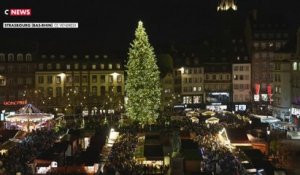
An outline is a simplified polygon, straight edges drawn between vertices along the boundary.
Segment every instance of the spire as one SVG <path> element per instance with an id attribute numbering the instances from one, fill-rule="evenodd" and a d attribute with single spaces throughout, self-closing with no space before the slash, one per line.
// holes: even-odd
<path id="1" fill-rule="evenodd" d="M 237 10 L 237 7 L 234 1 L 235 0 L 221 0 L 221 1 L 218 6 L 217 9 L 217 11 L 226 11 L 231 9 L 235 11 Z"/>

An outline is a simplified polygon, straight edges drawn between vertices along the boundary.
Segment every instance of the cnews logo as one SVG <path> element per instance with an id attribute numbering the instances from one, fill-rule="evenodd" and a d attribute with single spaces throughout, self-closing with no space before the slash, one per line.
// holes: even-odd
<path id="1" fill-rule="evenodd" d="M 8 16 L 31 16 L 31 9 L 6 9 L 5 11 L 4 9 L 4 14 Z"/>

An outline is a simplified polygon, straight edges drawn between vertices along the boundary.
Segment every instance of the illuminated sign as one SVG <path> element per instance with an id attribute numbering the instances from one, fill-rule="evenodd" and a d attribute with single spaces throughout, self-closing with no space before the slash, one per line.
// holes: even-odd
<path id="1" fill-rule="evenodd" d="M 255 84 L 255 94 L 259 94 L 260 90 L 260 84 Z"/>
<path id="2" fill-rule="evenodd" d="M 22 105 L 26 105 L 27 104 L 27 100 L 19 100 L 17 101 L 5 101 L 4 100 L 3 105 L 8 106 Z"/>
<path id="3" fill-rule="evenodd" d="M 31 16 L 32 12 L 31 14 L 31 9 L 6 9 L 5 11 L 4 9 L 4 14 L 10 16 Z"/>
<path id="4" fill-rule="evenodd" d="M 254 101 L 259 101 L 260 97 L 259 99 L 259 95 L 254 95 Z"/>

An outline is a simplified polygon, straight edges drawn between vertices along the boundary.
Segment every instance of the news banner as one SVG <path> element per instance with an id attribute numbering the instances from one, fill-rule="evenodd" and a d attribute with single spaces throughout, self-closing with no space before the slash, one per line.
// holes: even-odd
<path id="1" fill-rule="evenodd" d="M 25 22 L 22 23 L 18 22 L 4 22 L 3 24 L 3 28 L 27 28 L 25 29 L 32 28 L 79 28 L 78 23 L 66 22 L 68 23 L 37 23 L 29 22 L 31 23 Z"/>

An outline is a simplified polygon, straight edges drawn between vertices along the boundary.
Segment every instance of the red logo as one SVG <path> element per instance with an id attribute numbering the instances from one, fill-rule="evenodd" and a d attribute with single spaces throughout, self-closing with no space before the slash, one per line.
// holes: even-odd
<path id="1" fill-rule="evenodd" d="M 32 12 L 31 14 L 31 9 L 6 9 L 4 12 L 5 15 L 12 16 L 31 16 Z"/>

